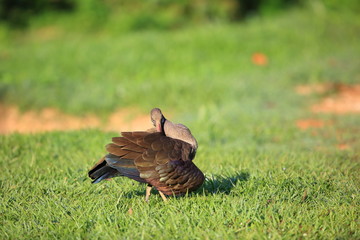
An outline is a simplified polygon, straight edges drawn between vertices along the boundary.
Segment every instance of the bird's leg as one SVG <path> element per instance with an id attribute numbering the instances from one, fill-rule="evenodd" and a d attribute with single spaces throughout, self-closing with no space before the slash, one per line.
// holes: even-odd
<path id="1" fill-rule="evenodd" d="M 162 198 L 164 202 L 167 202 L 167 199 L 165 195 L 160 191 L 159 192 L 159 193 Z"/>
<path id="2" fill-rule="evenodd" d="M 146 194 L 145 201 L 148 202 L 149 200 L 149 198 L 151 194 L 152 185 L 148 184 L 146 188 Z"/>

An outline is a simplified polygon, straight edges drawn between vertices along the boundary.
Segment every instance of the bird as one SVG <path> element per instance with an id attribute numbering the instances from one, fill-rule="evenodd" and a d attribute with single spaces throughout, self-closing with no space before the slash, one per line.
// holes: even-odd
<path id="1" fill-rule="evenodd" d="M 198 146 L 198 144 L 188 127 L 182 124 L 176 124 L 166 119 L 159 108 L 153 108 L 150 113 L 152 123 L 154 127 L 145 131 L 121 132 L 121 136 L 112 138 L 112 142 L 106 145 L 107 154 L 98 161 L 88 172 L 89 177 L 93 180 L 92 183 L 98 183 L 103 180 L 119 176 L 127 177 L 141 183 L 147 184 L 145 201 L 148 202 L 153 186 L 157 189 L 163 201 L 167 201 L 167 196 L 182 196 L 189 192 L 194 191 L 202 185 L 205 179 L 204 174 L 193 162 Z"/>

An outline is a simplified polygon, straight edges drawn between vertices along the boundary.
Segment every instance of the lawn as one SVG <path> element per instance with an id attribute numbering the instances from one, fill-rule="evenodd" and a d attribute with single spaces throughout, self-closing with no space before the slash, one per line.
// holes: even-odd
<path id="1" fill-rule="evenodd" d="M 197 26 L 171 31 L 145 31 L 122 34 L 106 32 L 87 33 L 69 32 L 55 26 L 29 30 L 25 33 L 13 33 L 9 36 L 1 35 L 0 56 L 0 96 L 2 104 L 14 104 L 25 110 L 52 107 L 67 113 L 77 115 L 92 113 L 104 118 L 117 108 L 135 107 L 146 113 L 153 107 L 159 107 L 174 121 L 186 124 L 200 143 L 195 162 L 208 178 L 200 189 L 186 197 L 172 198 L 165 204 L 155 190 L 148 204 L 144 202 L 145 186 L 125 178 L 118 178 L 92 185 L 86 171 L 105 153 L 104 147 L 116 133 L 93 129 L 67 132 L 54 132 L 34 134 L 13 134 L 0 136 L 1 195 L 0 214 L 0 238 L 7 239 L 61 238 L 66 239 L 275 239 L 359 239 L 360 198 L 359 193 L 360 127 L 358 114 L 341 115 L 310 112 L 309 107 L 323 97 L 322 93 L 302 97 L 294 92 L 298 84 L 331 83 L 353 84 L 360 82 L 360 44 L 360 20 L 356 15 L 346 12 L 336 12 L 312 9 L 296 9 L 276 16 L 251 19 L 242 24 Z M 330 123 L 321 128 L 297 129 L 296 120 L 314 118 Z M 269 57 L 266 65 L 256 65 L 251 60 L 253 53 L 260 53 Z M 338 144 L 347 144 L 347 149 L 338 148 Z"/>

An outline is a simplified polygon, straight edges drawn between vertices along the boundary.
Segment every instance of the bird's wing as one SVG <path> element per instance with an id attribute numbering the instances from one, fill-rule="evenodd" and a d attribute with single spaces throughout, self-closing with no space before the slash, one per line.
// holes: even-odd
<path id="1" fill-rule="evenodd" d="M 126 176 L 135 179 L 131 174 L 123 171 L 127 164 L 130 169 L 135 165 L 139 173 L 139 177 L 154 186 L 165 194 L 170 195 L 174 194 L 176 195 L 184 193 L 188 190 L 192 190 L 201 185 L 204 180 L 204 176 L 191 160 L 192 146 L 185 142 L 167 137 L 160 133 L 138 132 L 122 132 L 122 137 L 117 137 L 113 138 L 113 143 L 106 146 L 110 156 L 105 158 L 106 162 L 112 167 L 118 169 Z M 123 160 L 129 160 L 127 162 Z"/>

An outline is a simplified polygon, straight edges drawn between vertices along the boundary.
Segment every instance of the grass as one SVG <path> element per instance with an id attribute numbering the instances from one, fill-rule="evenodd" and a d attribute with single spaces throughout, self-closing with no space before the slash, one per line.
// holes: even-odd
<path id="1" fill-rule="evenodd" d="M 175 113 L 172 120 L 188 125 L 198 140 L 200 148 L 194 162 L 206 173 L 207 180 L 202 188 L 186 197 L 172 198 L 166 205 L 154 191 L 149 204 L 144 203 L 145 186 L 127 179 L 119 178 L 92 186 L 86 175 L 88 170 L 104 152 L 104 146 L 115 133 L 88 130 L 27 135 L 15 134 L 0 137 L 1 196 L 0 213 L 0 236 L 4 239 L 64 238 L 119 239 L 284 239 L 359 239 L 359 164 L 358 115 L 315 115 L 307 111 L 307 106 L 317 100 L 317 96 L 303 97 L 294 94 L 294 86 L 298 84 L 328 82 L 359 83 L 358 39 L 360 23 L 357 17 L 350 14 L 304 10 L 295 10 L 278 17 L 252 20 L 245 24 L 191 28 L 170 32 L 147 31 L 122 35 L 105 32 L 94 34 L 65 33 L 58 29 L 47 28 L 47 36 L 38 34 L 41 30 L 34 30 L 19 36 L 3 37 L 0 49 L 0 87 L 2 102 L 20 105 L 24 109 L 52 106 L 69 113 L 80 114 L 91 112 L 106 115 L 116 108 L 132 105 L 148 111 L 152 106 L 159 106 L 166 112 Z M 332 120 L 333 124 L 311 131 L 299 131 L 294 124 L 295 119 L 309 117 Z M 255 52 L 263 52 L 269 57 L 270 65 L 263 67 L 251 64 L 251 55 Z M 335 145 L 344 141 L 352 147 L 347 150 L 338 150 Z"/>
<path id="2" fill-rule="evenodd" d="M 165 238 L 186 239 L 221 238 L 296 238 L 309 237 L 314 239 L 323 238 L 357 238 L 359 234 L 358 229 L 359 204 L 358 185 L 358 159 L 354 153 L 336 151 L 325 153 L 307 150 L 289 149 L 285 151 L 272 148 L 268 150 L 247 149 L 240 145 L 237 149 L 225 150 L 220 146 L 212 148 L 203 143 L 196 162 L 207 175 L 207 180 L 201 189 L 187 197 L 173 198 L 166 205 L 158 195 L 153 195 L 149 204 L 144 203 L 144 186 L 127 179 L 119 179 L 92 186 L 86 175 L 86 170 L 103 152 L 103 146 L 112 134 L 95 131 L 82 131 L 69 133 L 54 133 L 34 135 L 13 135 L 9 137 L 1 137 L 2 145 L 1 154 L 6 158 L 1 163 L 3 171 L 1 182 L 2 196 L 1 212 L 2 216 L 1 235 L 5 238 L 127 238 L 134 239 Z M 132 215 L 128 212 L 131 207 Z"/>
<path id="3" fill-rule="evenodd" d="M 324 153 L 313 151 L 293 148 L 286 151 L 273 148 L 266 150 L 259 148 L 248 149 L 240 144 L 237 149 L 225 150 L 220 146 L 212 148 L 203 143 L 196 162 L 207 175 L 207 180 L 201 189 L 187 197 L 171 199 L 169 203 L 164 204 L 159 196 L 153 195 L 149 204 L 144 204 L 144 186 L 125 179 L 119 179 L 92 186 L 86 175 L 86 170 L 104 151 L 102 147 L 112 135 L 96 131 L 82 131 L 69 133 L 54 133 L 34 135 L 13 135 L 9 137 L 1 137 L 2 145 L 1 154 L 5 157 L 1 163 L 3 171 L 1 182 L 2 196 L 1 215 L 2 213 L 1 235 L 5 238 L 84 238 L 187 238 L 191 239 L 216 238 L 301 238 L 305 236 L 312 238 L 355 238 L 359 237 L 358 226 L 359 206 L 358 183 L 358 156 L 351 152 L 342 152 L 336 151 Z M 127 213 L 131 207 L 133 214 Z"/>
<path id="4" fill-rule="evenodd" d="M 247 24 L 204 26 L 169 32 L 148 31 L 124 35 L 109 32 L 87 33 L 66 32 L 59 27 L 49 26 L 10 38 L 4 37 L 0 49 L 0 91 L 2 100 L 9 103 L 15 103 L 25 109 L 30 108 L 55 107 L 69 113 L 80 114 L 91 112 L 106 114 L 119 107 L 135 105 L 147 111 L 156 104 L 166 110 L 175 109 L 182 111 L 191 108 L 196 110 L 211 105 L 222 106 L 242 102 L 271 100 L 276 96 L 285 94 L 283 88 L 302 82 L 338 81 L 351 83 L 359 81 L 358 69 L 359 61 L 355 54 L 360 52 L 358 44 L 358 31 L 360 23 L 353 15 L 342 14 L 343 19 L 331 12 L 324 16 L 311 12 L 294 11 L 275 18 L 254 19 Z M 251 63 L 251 55 L 256 52 L 262 52 L 269 57 L 270 65 L 262 68 Z M 253 98 L 254 92 L 260 98 Z M 335 61 L 335 66 L 331 66 L 331 61 Z"/>

